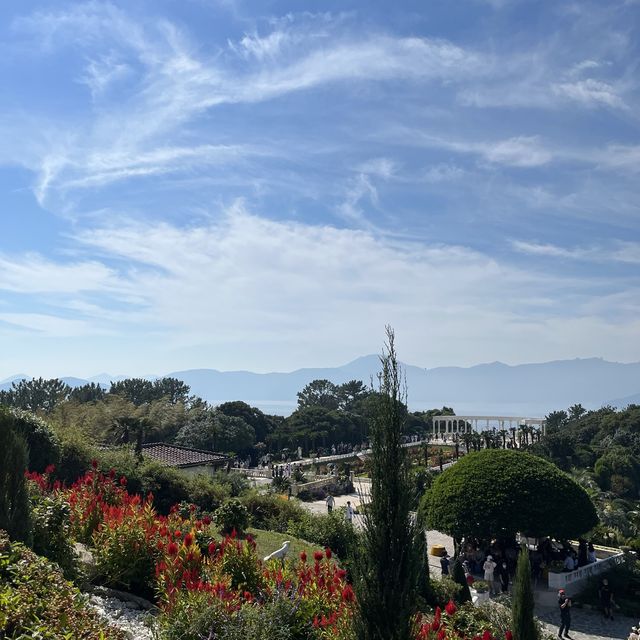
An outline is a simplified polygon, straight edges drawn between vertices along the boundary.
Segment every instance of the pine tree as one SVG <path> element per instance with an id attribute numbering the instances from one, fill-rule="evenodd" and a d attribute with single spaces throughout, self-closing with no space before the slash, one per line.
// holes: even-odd
<path id="1" fill-rule="evenodd" d="M 402 443 L 402 435 L 406 412 L 404 383 L 395 353 L 393 329 L 386 327 L 387 343 L 381 359 L 382 371 L 379 377 L 378 407 L 371 429 L 371 500 L 364 515 L 364 530 L 354 560 L 354 588 L 357 596 L 358 610 L 354 621 L 357 640 L 409 640 L 412 636 L 413 618 L 416 608 L 420 578 L 425 579 L 421 572 L 426 551 L 423 534 L 410 516 L 411 492 L 406 455 Z"/>
<path id="2" fill-rule="evenodd" d="M 531 581 L 531 569 L 528 550 L 524 545 L 518 559 L 514 584 L 512 604 L 512 632 L 515 640 L 537 640 L 537 628 L 534 619 L 534 596 Z"/>
<path id="3" fill-rule="evenodd" d="M 3 424 L 4 444 L 0 452 L 0 529 L 5 529 L 11 539 L 30 542 L 30 521 L 29 502 L 24 474 L 28 464 L 28 450 L 26 441 L 11 428 Z"/>
<path id="4" fill-rule="evenodd" d="M 461 604 L 467 602 L 471 602 L 472 599 L 468 583 L 466 578 L 465 571 L 458 556 L 454 561 L 451 568 L 451 576 L 453 580 L 461 586 L 458 598 L 458 602 Z"/>

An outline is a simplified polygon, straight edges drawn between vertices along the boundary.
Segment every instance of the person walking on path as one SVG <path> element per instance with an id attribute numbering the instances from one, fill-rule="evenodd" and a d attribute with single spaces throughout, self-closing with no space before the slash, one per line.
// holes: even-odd
<path id="1" fill-rule="evenodd" d="M 507 561 L 503 560 L 500 564 L 498 571 L 499 576 L 500 580 L 500 584 L 502 593 L 508 593 L 509 577 L 509 570 Z"/>
<path id="2" fill-rule="evenodd" d="M 353 522 L 354 510 L 352 506 L 350 501 L 347 501 L 345 515 L 347 522 L 351 523 Z"/>
<path id="3" fill-rule="evenodd" d="M 564 589 L 560 589 L 558 593 L 558 603 L 560 611 L 561 622 L 558 633 L 558 637 L 562 639 L 564 631 L 564 638 L 570 638 L 569 633 L 571 622 L 571 599 L 566 596 Z"/>
<path id="4" fill-rule="evenodd" d="M 604 618 L 607 619 L 613 620 L 613 594 L 606 578 L 603 579 L 598 592 L 600 603 L 603 613 Z"/>
<path id="5" fill-rule="evenodd" d="M 484 580 L 488 583 L 490 590 L 491 594 L 497 595 L 498 591 L 494 582 L 494 571 L 497 565 L 493 560 L 492 556 L 488 555 L 483 565 L 484 575 Z"/>
<path id="6" fill-rule="evenodd" d="M 330 494 L 328 494 L 325 500 L 327 506 L 327 510 L 329 514 L 332 513 L 333 509 L 335 505 L 335 498 Z"/>
<path id="7" fill-rule="evenodd" d="M 449 574 L 450 559 L 449 555 L 445 550 L 444 554 L 441 556 L 440 560 L 441 568 L 441 572 L 442 576 L 448 576 Z"/>

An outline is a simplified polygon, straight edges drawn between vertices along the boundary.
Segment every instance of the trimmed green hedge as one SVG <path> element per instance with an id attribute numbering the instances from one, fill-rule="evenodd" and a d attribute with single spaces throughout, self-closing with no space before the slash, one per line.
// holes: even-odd
<path id="1" fill-rule="evenodd" d="M 440 475 L 434 482 L 431 489 L 422 499 L 420 513 L 430 527 L 458 538 L 469 536 L 485 539 L 493 537 L 510 537 L 519 532 L 535 537 L 550 536 L 560 539 L 576 537 L 589 531 L 598 521 L 594 506 L 586 492 L 566 474 L 548 461 L 522 451 L 487 449 L 467 455 Z"/>

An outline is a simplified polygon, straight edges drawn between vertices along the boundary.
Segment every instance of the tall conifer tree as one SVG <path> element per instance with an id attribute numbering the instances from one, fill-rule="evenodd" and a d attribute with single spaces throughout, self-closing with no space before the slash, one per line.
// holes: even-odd
<path id="1" fill-rule="evenodd" d="M 512 604 L 512 632 L 515 640 L 536 640 L 538 635 L 536 625 L 534 619 L 534 596 L 531 581 L 531 569 L 528 550 L 524 545 L 519 555 L 514 583 L 514 588 Z"/>
<path id="2" fill-rule="evenodd" d="M 402 436 L 405 417 L 404 401 L 406 396 L 403 379 L 396 355 L 393 329 L 386 327 L 387 342 L 381 360 L 382 370 L 379 376 L 379 403 L 371 429 L 371 500 L 364 514 L 364 529 L 358 551 L 354 561 L 354 587 L 357 597 L 358 611 L 354 621 L 358 640 L 408 640 L 413 637 L 413 617 L 416 611 L 419 582 L 423 565 L 422 560 L 425 552 L 424 537 L 410 515 L 411 499 L 411 487 L 405 450 L 402 446 Z"/>

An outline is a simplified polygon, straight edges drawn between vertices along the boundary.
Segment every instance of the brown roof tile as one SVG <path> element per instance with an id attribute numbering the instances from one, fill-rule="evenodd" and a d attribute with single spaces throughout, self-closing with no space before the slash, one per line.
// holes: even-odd
<path id="1" fill-rule="evenodd" d="M 217 453 L 175 445 L 160 443 L 148 443 L 143 445 L 143 456 L 157 461 L 167 466 L 176 467 L 186 467 L 202 465 L 210 465 L 219 466 L 228 460 L 228 456 Z"/>

